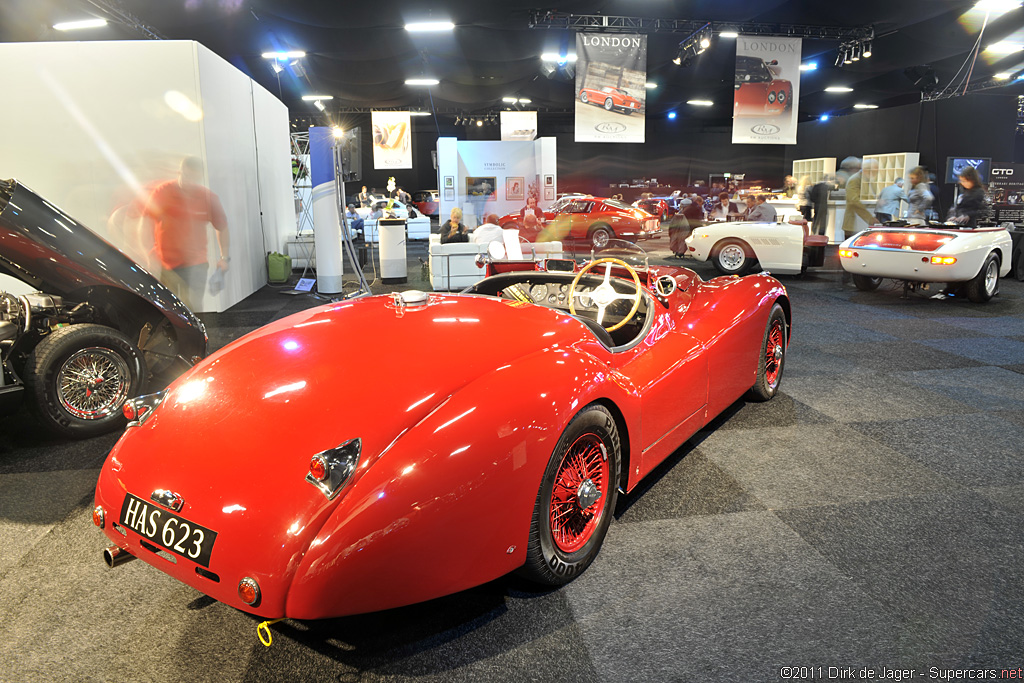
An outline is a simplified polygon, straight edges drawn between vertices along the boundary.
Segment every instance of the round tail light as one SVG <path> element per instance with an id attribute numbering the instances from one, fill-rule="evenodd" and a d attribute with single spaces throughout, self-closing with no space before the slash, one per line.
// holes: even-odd
<path id="1" fill-rule="evenodd" d="M 252 606 L 259 602 L 260 596 L 260 590 L 256 581 L 249 577 L 245 577 L 239 582 L 237 591 L 239 597 L 244 603 Z"/>
<path id="2" fill-rule="evenodd" d="M 134 421 L 138 415 L 133 403 L 129 400 L 124 403 L 122 408 L 122 412 L 125 418 L 130 421 Z"/>
<path id="3" fill-rule="evenodd" d="M 104 528 L 105 520 L 105 514 L 104 509 L 100 506 L 96 506 L 93 511 L 92 518 L 94 525 L 100 528 Z"/>
<path id="4" fill-rule="evenodd" d="M 309 474 L 314 480 L 322 482 L 327 478 L 329 471 L 328 465 L 326 459 L 320 455 L 312 456 L 309 467 Z"/>

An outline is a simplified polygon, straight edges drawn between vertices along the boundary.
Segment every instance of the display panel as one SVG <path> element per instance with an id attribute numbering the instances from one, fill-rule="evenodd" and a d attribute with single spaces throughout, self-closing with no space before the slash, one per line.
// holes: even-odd
<path id="1" fill-rule="evenodd" d="M 987 184 L 989 181 L 989 176 L 992 165 L 990 158 L 948 157 L 946 167 L 945 182 L 950 183 L 958 183 L 960 174 L 965 168 L 973 166 L 979 174 L 982 183 Z"/>

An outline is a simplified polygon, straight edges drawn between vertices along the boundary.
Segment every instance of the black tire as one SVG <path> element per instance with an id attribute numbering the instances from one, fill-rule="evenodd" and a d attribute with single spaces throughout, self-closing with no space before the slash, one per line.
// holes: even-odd
<path id="1" fill-rule="evenodd" d="M 592 247 L 596 249 L 601 249 L 605 247 L 610 240 L 614 238 L 614 233 L 610 227 L 601 225 L 591 227 L 589 235 Z"/>
<path id="2" fill-rule="evenodd" d="M 606 407 L 592 403 L 579 412 L 569 423 L 555 447 L 541 481 L 532 518 L 525 563 L 520 572 L 531 580 L 544 585 L 557 586 L 567 583 L 584 571 L 594 560 L 604 540 L 616 503 L 621 464 L 621 444 L 614 419 Z M 570 493 L 567 500 L 557 501 L 554 496 L 556 483 L 566 481 L 573 470 L 566 458 L 570 450 L 578 448 L 582 443 L 592 455 L 608 466 L 600 465 L 607 478 L 601 485 L 589 478 L 581 483 L 575 497 Z M 581 508 L 587 480 L 596 485 L 599 494 L 586 508 Z M 580 543 L 579 547 L 568 551 L 560 547 L 567 544 L 565 529 L 575 527 L 583 530 L 578 537 L 570 535 L 570 541 Z M 558 530 L 552 531 L 552 512 L 556 509 L 568 510 L 571 505 L 571 511 L 561 517 L 564 522 Z M 561 492 L 572 491 L 563 484 Z"/>
<path id="3" fill-rule="evenodd" d="M 716 245 L 712 255 L 712 264 L 722 275 L 742 275 L 750 269 L 755 260 L 750 255 L 749 247 L 742 241 L 735 239 L 728 239 Z"/>
<path id="4" fill-rule="evenodd" d="M 580 101 L 585 104 L 589 102 L 589 100 L 588 96 L 586 92 L 581 92 L 580 95 Z"/>
<path id="5" fill-rule="evenodd" d="M 614 107 L 613 100 L 610 98 L 606 98 L 604 102 L 604 106 L 605 110 L 610 111 L 612 111 Z"/>
<path id="6" fill-rule="evenodd" d="M 1015 253 L 1012 260 L 1013 270 L 1015 278 L 1019 281 L 1024 281 L 1024 250 L 1018 248 Z"/>
<path id="7" fill-rule="evenodd" d="M 852 279 L 857 289 L 861 291 L 875 291 L 880 285 L 883 278 L 877 277 L 872 277 L 856 274 L 852 274 Z"/>
<path id="8" fill-rule="evenodd" d="M 755 382 L 748 393 L 749 398 L 755 401 L 768 401 L 776 395 L 781 381 L 788 344 L 788 333 L 785 315 L 781 305 L 775 302 L 769 315 L 764 334 Z"/>
<path id="9" fill-rule="evenodd" d="M 966 284 L 966 292 L 969 300 L 975 303 L 985 303 L 998 293 L 999 283 L 999 260 L 995 253 L 990 252 L 978 274 Z"/>
<path id="10" fill-rule="evenodd" d="M 143 394 L 146 375 L 146 365 L 141 352 L 126 336 L 116 329 L 96 324 L 77 324 L 58 329 L 40 341 L 29 356 L 25 368 L 25 382 L 30 396 L 29 405 L 45 425 L 68 437 L 83 438 L 123 428 L 126 421 L 122 414 L 124 400 Z M 92 384 L 82 377 L 98 374 Z"/>
<path id="11" fill-rule="evenodd" d="M 623 113 L 628 116 L 632 114 L 634 110 L 632 109 L 630 109 L 626 108 L 628 109 L 623 109 Z"/>

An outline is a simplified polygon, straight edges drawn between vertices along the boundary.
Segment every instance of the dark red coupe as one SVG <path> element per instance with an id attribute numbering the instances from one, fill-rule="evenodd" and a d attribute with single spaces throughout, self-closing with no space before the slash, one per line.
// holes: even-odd
<path id="1" fill-rule="evenodd" d="M 110 453 L 99 474 L 93 518 L 111 544 L 104 553 L 111 566 L 136 557 L 219 601 L 265 618 L 315 619 L 369 612 L 424 601 L 484 583 L 518 569 L 540 584 L 563 585 L 585 570 L 599 552 L 620 490 L 628 492 L 696 432 L 745 394 L 767 401 L 779 390 L 789 338 L 791 311 L 785 287 L 767 274 L 704 280 L 686 268 L 631 266 L 618 257 L 593 260 L 582 268 L 570 261 L 531 264 L 530 269 L 495 273 L 461 294 L 396 293 L 333 303 L 293 315 L 250 333 L 202 361 L 162 394 L 136 399 L 129 408 L 135 420 Z M 430 348 L 458 348 L 458 354 L 410 369 L 400 362 L 366 363 L 363 340 L 353 328 L 372 336 L 379 359 L 402 358 L 411 339 Z M 355 389 L 361 400 L 339 403 L 338 394 Z"/>
<path id="2" fill-rule="evenodd" d="M 780 115 L 791 110 L 792 106 L 793 87 L 790 81 L 778 77 L 778 64 L 776 59 L 766 63 L 761 57 L 746 56 L 737 56 L 737 63 L 735 75 L 734 117 L 760 117 Z"/>
<path id="3" fill-rule="evenodd" d="M 528 241 L 555 241 L 568 242 L 572 246 L 586 245 L 600 249 L 605 247 L 611 239 L 617 239 L 634 242 L 655 237 L 661 232 L 660 219 L 641 209 L 618 200 L 587 195 L 569 195 L 558 200 L 545 211 L 545 225 L 538 230 L 531 231 L 522 226 L 519 213 L 509 214 L 499 218 L 499 224 L 504 228 L 518 228 L 521 236 Z"/>

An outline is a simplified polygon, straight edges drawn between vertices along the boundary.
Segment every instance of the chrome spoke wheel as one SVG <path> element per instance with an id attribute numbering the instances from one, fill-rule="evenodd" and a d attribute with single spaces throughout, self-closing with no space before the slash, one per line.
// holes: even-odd
<path id="1" fill-rule="evenodd" d="M 998 263 L 994 260 L 989 260 L 986 267 L 984 283 L 986 293 L 990 296 L 994 295 L 998 281 Z"/>
<path id="2" fill-rule="evenodd" d="M 91 347 L 75 351 L 61 366 L 56 375 L 57 397 L 62 408 L 74 417 L 85 420 L 99 420 L 119 411 L 128 394 L 132 379 L 128 364 L 120 355 L 110 349 L 99 347 Z"/>

